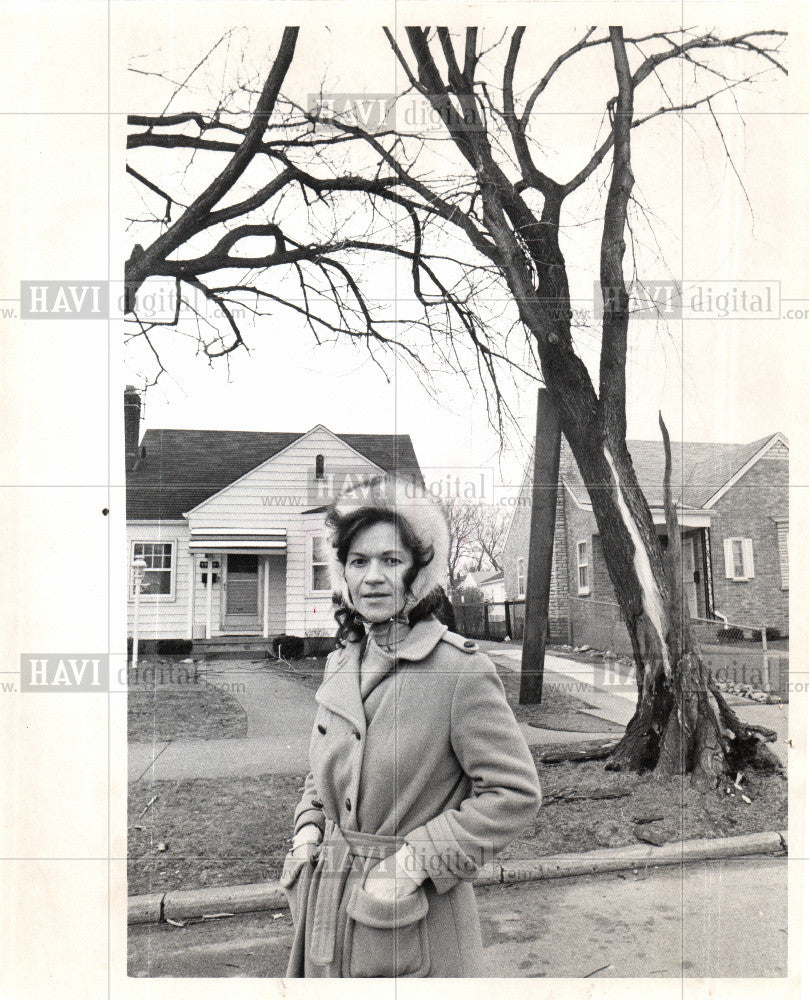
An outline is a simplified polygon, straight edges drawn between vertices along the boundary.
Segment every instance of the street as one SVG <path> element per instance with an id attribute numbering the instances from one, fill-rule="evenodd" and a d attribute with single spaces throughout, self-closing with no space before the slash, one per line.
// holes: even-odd
<path id="1" fill-rule="evenodd" d="M 753 857 L 661 868 L 477 889 L 483 930 L 485 968 L 487 977 L 608 978 L 779 977 L 787 974 L 787 858 Z M 188 977 L 281 977 L 284 969 L 292 929 L 288 910 L 276 915 L 269 911 L 206 921 L 180 928 L 164 924 L 133 925 L 129 930 L 129 975 Z"/>

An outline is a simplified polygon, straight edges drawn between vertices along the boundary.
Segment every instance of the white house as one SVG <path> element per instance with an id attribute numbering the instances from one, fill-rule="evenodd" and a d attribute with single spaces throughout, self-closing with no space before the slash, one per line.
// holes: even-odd
<path id="1" fill-rule="evenodd" d="M 497 604 L 501 604 L 506 600 L 505 590 L 504 575 L 503 571 L 495 571 L 488 574 L 482 573 L 478 573 L 478 587 L 483 594 L 486 601 Z"/>
<path id="2" fill-rule="evenodd" d="M 282 633 L 314 638 L 335 634 L 324 535 L 324 509 L 337 491 L 371 474 L 390 473 L 424 482 L 409 435 L 335 434 L 321 424 L 304 433 L 245 432 L 161 429 L 148 430 L 139 442 L 140 396 L 130 388 L 125 395 L 125 428 L 127 461 L 127 529 L 130 568 L 137 557 L 147 562 L 140 605 L 139 636 L 142 640 L 209 640 L 226 635 L 267 639 Z M 133 634 L 134 576 L 129 572 L 129 634 Z"/>

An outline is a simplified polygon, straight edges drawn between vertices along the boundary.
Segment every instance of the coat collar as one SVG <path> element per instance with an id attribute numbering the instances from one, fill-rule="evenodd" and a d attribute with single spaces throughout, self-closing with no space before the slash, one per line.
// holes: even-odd
<path id="1" fill-rule="evenodd" d="M 336 667 L 326 676 L 315 696 L 317 703 L 345 718 L 360 731 L 364 731 L 366 724 L 360 688 L 360 660 L 362 643 L 351 642 L 338 651 Z M 417 662 L 423 660 L 433 651 L 447 631 L 447 627 L 433 617 L 417 623 L 397 647 L 395 655 L 397 661 Z"/>

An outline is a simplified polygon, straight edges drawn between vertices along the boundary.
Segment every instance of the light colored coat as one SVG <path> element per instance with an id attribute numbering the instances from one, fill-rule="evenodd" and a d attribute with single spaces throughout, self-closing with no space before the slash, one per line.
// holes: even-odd
<path id="1" fill-rule="evenodd" d="M 287 858 L 283 878 L 297 931 L 288 976 L 412 976 L 451 977 L 479 975 L 482 946 L 477 906 L 471 882 L 478 868 L 498 854 L 533 821 L 542 798 L 534 761 L 509 705 L 492 661 L 472 642 L 450 632 L 434 618 L 416 624 L 397 648 L 395 658 L 369 642 L 368 655 L 374 663 L 363 663 L 364 702 L 360 690 L 360 644 L 352 643 L 330 655 L 316 698 L 318 705 L 310 748 L 311 771 L 295 814 L 295 831 L 310 822 L 326 829 L 329 860 L 322 848 L 317 867 L 299 858 Z M 366 871 L 402 843 L 402 837 L 413 848 L 428 879 L 413 894 L 397 904 L 381 903 L 361 890 Z M 373 667 L 374 681 L 368 682 L 368 667 Z"/>

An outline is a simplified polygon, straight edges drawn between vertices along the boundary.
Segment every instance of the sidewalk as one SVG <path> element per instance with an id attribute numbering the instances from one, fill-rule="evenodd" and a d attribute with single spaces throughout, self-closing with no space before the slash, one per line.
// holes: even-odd
<path id="1" fill-rule="evenodd" d="M 625 726 L 633 714 L 637 698 L 633 668 L 627 676 L 599 661 L 560 656 L 546 653 L 544 684 L 561 686 L 566 692 L 594 706 L 590 714 Z M 777 755 L 783 764 L 787 764 L 789 748 L 788 739 L 789 704 L 762 704 L 731 694 L 725 694 L 725 700 L 743 722 L 768 728 L 777 733 L 777 741 L 768 745 Z M 510 669 L 520 671 L 522 648 L 511 645 L 507 647 L 492 642 L 481 644 L 489 656 Z M 535 736 L 528 742 L 539 743 L 552 743 L 554 734 L 549 731 L 531 729 L 532 734 L 541 733 L 540 739 Z M 574 733 L 554 735 L 568 737 L 558 742 L 575 742 L 582 738 L 599 739 L 598 733 L 584 737 Z"/>
<path id="2" fill-rule="evenodd" d="M 163 741 L 152 743 L 129 743 L 128 781 L 178 780 L 275 774 L 305 774 L 308 770 L 308 750 L 315 709 L 314 692 L 297 681 L 282 676 L 259 663 L 242 660 L 225 660 L 206 663 L 204 676 L 226 683 L 247 714 L 247 737 L 229 739 Z M 545 661 L 545 685 L 557 687 L 593 707 L 582 712 L 624 727 L 631 718 L 637 700 L 634 679 L 606 669 L 602 663 L 547 654 Z M 742 720 L 772 729 L 778 733 L 778 741 L 769 745 L 786 764 L 788 705 L 763 705 L 735 696 L 726 698 Z M 614 732 L 577 732 L 541 729 L 522 723 L 522 729 L 529 745 L 567 744 L 584 740 L 615 739 Z M 519 672 L 523 650 L 514 644 L 481 643 L 481 647 L 502 667 Z M 244 690 L 233 689 L 238 683 Z"/>
<path id="3" fill-rule="evenodd" d="M 224 683 L 244 709 L 247 717 L 247 736 L 240 738 L 203 740 L 189 739 L 148 743 L 128 743 L 128 781 L 253 776 L 270 773 L 283 774 L 305 774 L 308 770 L 308 750 L 315 709 L 314 692 L 295 680 L 286 678 L 260 664 L 244 660 L 225 660 L 206 663 L 201 673 L 203 679 Z"/>

